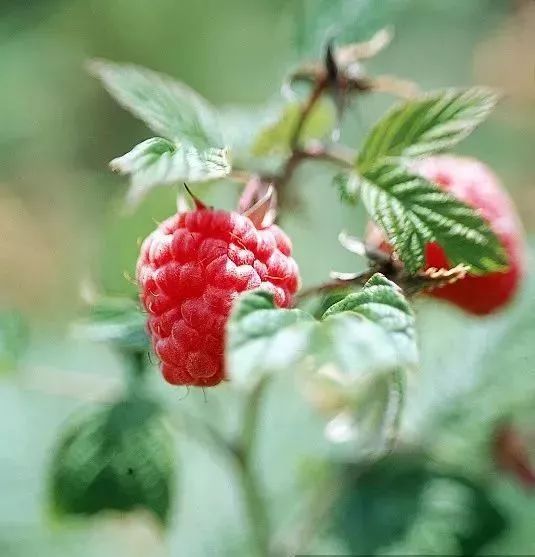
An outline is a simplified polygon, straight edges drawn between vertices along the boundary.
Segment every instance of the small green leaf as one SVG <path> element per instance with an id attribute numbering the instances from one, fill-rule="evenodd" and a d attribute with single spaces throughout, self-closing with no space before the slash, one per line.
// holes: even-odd
<path id="1" fill-rule="evenodd" d="M 120 349 L 146 352 L 151 348 L 146 331 L 146 317 L 141 311 L 137 303 L 127 298 L 102 298 L 90 308 L 89 315 L 75 324 L 73 328 L 76 335 L 97 342 L 109 342 Z"/>
<path id="2" fill-rule="evenodd" d="M 339 302 L 331 306 L 324 314 L 324 318 L 347 311 L 356 313 L 376 323 L 389 333 L 393 342 L 398 350 L 399 363 L 409 366 L 416 366 L 418 359 L 415 328 L 415 318 L 411 307 L 398 286 L 378 273 L 369 280 L 359 292 L 349 294 Z"/>
<path id="3" fill-rule="evenodd" d="M 408 270 L 413 273 L 421 269 L 424 263 L 425 247 L 428 243 L 435 241 L 443 248 L 451 264 L 469 264 L 473 274 L 503 270 L 507 263 L 503 248 L 495 235 L 478 212 L 442 190 L 422 177 L 414 175 L 400 166 L 383 163 L 369 168 L 362 177 L 361 188 L 361 196 L 364 204 L 372 219 L 379 224 L 386 234 L 390 242 Z"/>
<path id="4" fill-rule="evenodd" d="M 227 156 L 226 150 L 213 148 L 202 151 L 187 145 L 177 145 L 163 138 L 152 138 L 141 143 L 128 153 L 111 161 L 110 165 L 113 170 L 131 176 L 131 186 L 128 196 L 130 202 L 135 203 L 154 186 L 165 184 L 175 184 L 179 182 L 202 182 L 224 177 L 229 174 L 231 169 Z"/>
<path id="5" fill-rule="evenodd" d="M 194 90 L 182 83 L 166 75 L 133 64 L 118 64 L 101 60 L 97 60 L 90 63 L 90 71 L 101 80 L 108 91 L 121 105 L 143 121 L 152 130 L 170 140 L 180 143 L 186 143 L 200 150 L 223 146 L 216 115 L 214 108 Z"/>
<path id="6" fill-rule="evenodd" d="M 342 201 L 349 204 L 354 205 L 358 202 L 360 187 L 360 178 L 355 172 L 351 172 L 347 173 L 339 173 L 334 176 L 333 182 L 339 193 Z"/>
<path id="7" fill-rule="evenodd" d="M 0 314 L 0 373 L 11 371 L 15 369 L 25 349 L 28 342 L 28 331 L 24 320 L 19 312 L 15 311 L 2 311 Z"/>
<path id="8" fill-rule="evenodd" d="M 227 328 L 227 368 L 232 380 L 243 385 L 252 385 L 268 372 L 277 371 L 295 366 L 305 353 L 309 339 L 310 330 L 314 323 L 313 317 L 300 310 L 286 310 L 276 309 L 271 295 L 261 291 L 255 291 L 241 296 L 234 308 Z"/>
<path id="9" fill-rule="evenodd" d="M 87 415 L 68 426 L 61 439 L 52 460 L 50 475 L 50 493 L 53 509 L 60 515 L 93 515 L 106 510 L 127 512 L 142 508 L 148 509 L 165 525 L 170 513 L 174 472 L 174 449 L 172 437 L 162 420 L 158 406 L 153 401 L 142 399 L 129 399 Z"/>
<path id="10" fill-rule="evenodd" d="M 302 107 L 300 103 L 296 102 L 286 106 L 278 120 L 264 128 L 257 137 L 251 151 L 257 156 L 278 154 L 285 155 L 291 151 L 291 140 L 300 118 Z M 326 100 L 317 103 L 308 117 L 300 135 L 300 141 L 304 141 L 321 138 L 330 132 L 335 125 L 336 115 L 333 105 Z"/>
<path id="11" fill-rule="evenodd" d="M 491 90 L 479 87 L 461 90 L 454 89 L 434 92 L 420 98 L 404 102 L 387 113 L 371 130 L 361 150 L 358 160 L 358 169 L 362 172 L 376 163 L 388 159 L 390 163 L 399 158 L 421 157 L 450 148 L 467 136 L 491 113 L 497 102 L 497 95 Z"/>

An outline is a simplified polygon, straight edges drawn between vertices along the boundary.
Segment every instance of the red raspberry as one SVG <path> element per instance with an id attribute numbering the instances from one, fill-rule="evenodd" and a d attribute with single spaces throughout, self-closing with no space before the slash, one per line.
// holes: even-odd
<path id="1" fill-rule="evenodd" d="M 483 315 L 491 313 L 507 304 L 513 297 L 517 290 L 525 269 L 524 235 L 514 205 L 498 179 L 489 168 L 475 159 L 443 155 L 427 158 L 414 164 L 413 170 L 425 177 L 467 204 L 479 210 L 501 242 L 507 254 L 509 266 L 505 272 L 494 272 L 478 276 L 470 275 L 452 284 L 429 291 L 428 295 L 448 301 L 475 315 Z M 447 268 L 451 267 L 442 248 L 437 243 L 431 243 L 426 246 L 425 267 Z M 379 246 L 385 251 L 390 248 L 377 228 L 372 227 L 367 238 L 371 245 Z"/>
<path id="2" fill-rule="evenodd" d="M 299 284 L 298 266 L 291 256 L 291 241 L 276 224 L 258 230 L 249 218 L 238 213 L 205 208 L 200 206 L 194 211 L 173 215 L 146 238 L 142 245 L 136 271 L 141 300 L 148 313 L 148 330 L 156 353 L 160 359 L 163 376 L 170 384 L 202 386 L 214 386 L 224 379 L 224 337 L 225 325 L 233 302 L 240 292 L 260 287 L 272 293 L 278 307 L 289 307 Z"/>

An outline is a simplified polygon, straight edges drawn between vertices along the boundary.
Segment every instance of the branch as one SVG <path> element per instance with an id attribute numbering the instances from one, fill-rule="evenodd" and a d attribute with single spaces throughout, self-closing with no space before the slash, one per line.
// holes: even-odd
<path id="1" fill-rule="evenodd" d="M 327 89 L 329 83 L 327 78 L 325 77 L 317 81 L 309 97 L 304 105 L 299 119 L 292 136 L 290 144 L 293 151 L 298 150 L 302 131 L 308 117 L 326 89 Z"/>
<path id="2" fill-rule="evenodd" d="M 334 280 L 302 290 L 294 297 L 294 306 L 298 305 L 304 300 L 311 297 L 324 295 L 338 291 L 350 290 L 354 288 L 363 286 L 375 273 L 380 273 L 398 285 L 407 297 L 412 297 L 422 292 L 439 288 L 463 279 L 469 271 L 469 266 L 461 264 L 449 269 L 443 269 L 431 268 L 421 271 L 416 274 L 407 274 L 402 264 L 391 255 L 362 244 L 366 251 L 365 255 L 370 259 L 371 265 L 368 269 L 360 273 L 330 273 Z"/>
<path id="3" fill-rule="evenodd" d="M 307 100 L 303 106 L 297 123 L 292 135 L 290 143 L 292 152 L 285 165 L 279 177 L 275 180 L 279 188 L 289 182 L 295 170 L 302 160 L 308 157 L 305 151 L 300 149 L 300 141 L 302 132 L 308 118 L 316 104 L 326 90 L 329 84 L 328 78 L 326 76 L 318 79 L 315 84 Z"/>
<path id="4" fill-rule="evenodd" d="M 377 271 L 377 268 L 373 267 L 353 276 L 348 280 L 336 279 L 332 281 L 305 289 L 298 293 L 295 297 L 294 305 L 297 306 L 304 300 L 311 297 L 326 295 L 338 291 L 342 291 L 354 288 L 355 287 L 364 285 Z"/>

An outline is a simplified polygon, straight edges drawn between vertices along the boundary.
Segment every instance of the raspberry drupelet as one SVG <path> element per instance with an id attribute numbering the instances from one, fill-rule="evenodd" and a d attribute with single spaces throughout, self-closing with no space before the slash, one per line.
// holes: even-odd
<path id="1" fill-rule="evenodd" d="M 136 269 L 141 301 L 148 314 L 147 326 L 154 350 L 161 362 L 161 369 L 165 380 L 174 385 L 213 386 L 225 379 L 224 359 L 225 327 L 234 299 L 242 292 L 260 287 L 273 294 L 276 306 L 283 308 L 290 306 L 300 281 L 297 264 L 291 256 L 292 246 L 286 234 L 275 224 L 258 229 L 248 217 L 238 213 L 211 209 L 198 204 L 197 210 L 173 215 L 162 223 L 143 241 Z"/>

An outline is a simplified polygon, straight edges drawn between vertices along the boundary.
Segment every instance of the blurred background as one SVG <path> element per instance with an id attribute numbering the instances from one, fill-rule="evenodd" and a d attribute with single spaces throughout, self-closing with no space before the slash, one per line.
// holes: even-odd
<path id="1" fill-rule="evenodd" d="M 152 134 L 119 107 L 84 69 L 88 59 L 98 57 L 138 63 L 175 76 L 230 113 L 277 100 L 282 79 L 299 61 L 317 57 L 328 35 L 344 40 L 364 40 L 386 24 L 395 30 L 393 45 L 366 66 L 371 74 L 391 74 L 416 81 L 424 89 L 477 83 L 500 87 L 505 96 L 495 115 L 457 150 L 487 162 L 501 178 L 519 208 L 532 248 L 535 216 L 535 2 L 528 0 L 240 0 L 42 0 L 35 2 L 4 0 L 0 6 L 0 437 L 0 556 L 59 555 L 107 556 L 112 555 L 248 555 L 243 545 L 244 518 L 225 462 L 191 441 L 177 439 L 176 500 L 171 524 L 165 534 L 144 514 L 58 524 L 47 511 L 47 469 L 59 431 L 72 413 L 121 389 L 121 362 L 107 347 L 71 337 L 68 325 L 82 312 L 81 285 L 90 282 L 99 291 L 115 295 L 135 295 L 135 289 L 124 274 L 133 276 L 139 240 L 175 209 L 176 188 L 156 188 L 135 211 L 125 211 L 123 202 L 128 180 L 112 175 L 106 164 Z M 411 386 L 402 430 L 408 444 L 425 447 L 427 461 L 445 463 L 468 481 L 491 509 L 488 521 L 478 525 L 482 541 L 476 550 L 499 554 L 532 554 L 535 547 L 535 496 L 515 475 L 498 468 L 492 450 L 497 428 L 506 423 L 535 458 L 535 280 L 530 274 L 516 304 L 499 315 L 479 321 L 432 301 L 417 304 L 424 367 Z M 447 536 L 436 524 L 450 524 L 456 535 L 466 520 L 466 493 L 444 480 L 421 478 L 411 462 L 409 468 L 379 469 L 367 484 L 380 486 L 365 493 L 359 488 L 317 536 L 313 550 L 325 553 L 371 553 L 417 537 L 419 532 L 435 532 L 437 553 L 451 554 L 439 544 Z M 283 383 L 270 390 L 262 431 L 261 454 L 274 520 L 284 530 L 296 512 L 295 504 L 316 476 L 314 461 L 337 452 L 323 440 L 321 418 L 295 399 Z M 299 210 L 280 215 L 282 224 L 291 236 L 306 286 L 324 281 L 331 269 L 354 270 L 355 260 L 336 243 L 339 230 L 363 233 L 363 212 L 341 205 L 327 168 L 303 166 L 293 182 L 303 202 Z M 233 421 L 228 400 L 235 396 L 226 386 L 208 393 L 207 401 L 195 391 L 179 403 L 185 392 L 164 386 L 155 372 L 153 388 L 172 405 L 180 404 L 224 423 Z M 342 140 L 354 147 L 392 98 L 359 99 L 347 114 Z M 227 180 L 195 190 L 208 204 L 230 208 L 236 205 L 240 186 Z M 391 517 L 412 517 L 402 524 Z M 423 502 L 414 509 L 416 492 Z"/>

